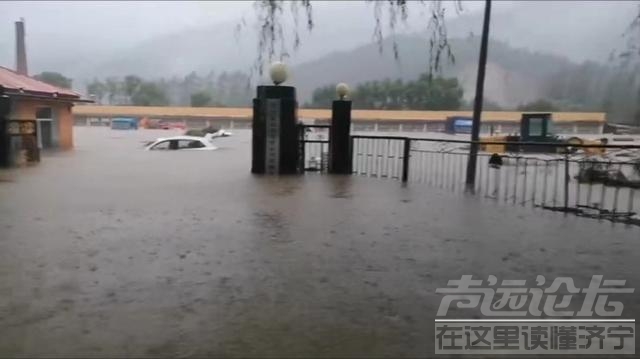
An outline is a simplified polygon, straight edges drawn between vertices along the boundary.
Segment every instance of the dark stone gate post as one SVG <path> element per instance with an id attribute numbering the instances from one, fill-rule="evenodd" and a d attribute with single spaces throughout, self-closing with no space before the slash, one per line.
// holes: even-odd
<path id="1" fill-rule="evenodd" d="M 350 100 L 344 100 L 350 90 L 346 84 L 341 83 L 336 87 L 336 91 L 340 99 L 333 101 L 332 108 L 332 115 L 330 132 L 329 153 L 329 172 L 333 174 L 352 174 L 351 141 L 350 137 L 351 119 L 351 110 L 352 104 Z"/>
<path id="2" fill-rule="evenodd" d="M 352 162 L 350 146 L 351 146 L 350 134 L 351 120 L 351 101 L 341 100 L 333 101 L 330 134 L 329 153 L 330 157 L 329 166 L 329 172 L 333 174 L 352 174 Z"/>
<path id="3" fill-rule="evenodd" d="M 297 121 L 297 107 L 295 87 L 276 85 L 286 80 L 286 70 L 283 64 L 273 64 L 271 73 L 275 86 L 257 86 L 257 96 L 253 102 L 252 147 L 252 161 L 251 172 L 255 174 L 298 174 L 299 154 L 299 143 Z"/>
<path id="4" fill-rule="evenodd" d="M 7 131 L 8 118 L 11 108 L 11 103 L 9 97 L 1 93 L 0 94 L 0 167 L 9 167 L 10 163 L 9 138 Z"/>

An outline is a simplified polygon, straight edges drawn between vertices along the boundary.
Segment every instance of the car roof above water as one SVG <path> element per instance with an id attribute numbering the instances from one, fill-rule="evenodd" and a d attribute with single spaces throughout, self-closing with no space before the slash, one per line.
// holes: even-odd
<path id="1" fill-rule="evenodd" d="M 158 141 L 175 140 L 189 140 L 194 141 L 192 140 L 201 141 L 206 139 L 203 137 L 191 136 L 187 136 L 181 135 L 183 136 L 175 136 L 163 138 L 159 138 L 155 141 L 158 142 Z"/>

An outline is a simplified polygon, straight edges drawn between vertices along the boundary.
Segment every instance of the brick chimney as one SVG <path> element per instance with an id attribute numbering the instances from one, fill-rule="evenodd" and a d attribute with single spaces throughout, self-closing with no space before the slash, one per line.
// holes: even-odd
<path id="1" fill-rule="evenodd" d="M 27 62 L 25 40 L 25 31 L 24 20 L 22 17 L 19 21 L 15 22 L 16 30 L 16 72 L 22 75 L 28 75 Z"/>

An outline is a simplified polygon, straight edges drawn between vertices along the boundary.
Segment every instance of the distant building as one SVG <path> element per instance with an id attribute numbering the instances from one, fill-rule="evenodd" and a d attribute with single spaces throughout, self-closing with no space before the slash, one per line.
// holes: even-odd
<path id="1" fill-rule="evenodd" d="M 70 90 L 59 88 L 20 74 L 4 67 L 0 67 L 0 95 L 5 95 L 9 97 L 10 105 L 9 115 L 5 118 L 5 126 L 10 127 L 16 121 L 33 121 L 35 145 L 38 153 L 40 149 L 69 149 L 73 147 L 73 116 L 71 108 L 74 102 L 83 101 L 80 95 Z M 15 158 L 20 150 L 34 151 L 31 141 L 22 135 L 7 130 L 5 138 L 9 145 L 9 156 L 14 158 L 10 161 L 15 162 Z M 39 155 L 30 153 L 30 160 L 38 161 Z"/>
<path id="2" fill-rule="evenodd" d="M 207 107 L 153 107 L 131 106 L 76 106 L 73 110 L 76 125 L 89 125 L 95 122 L 120 117 L 148 118 L 183 123 L 186 127 L 193 128 L 212 126 L 223 128 L 250 128 L 253 108 Z M 472 111 L 403 111 L 381 110 L 352 110 L 352 125 L 354 131 L 401 132 L 445 132 L 447 120 L 451 118 L 471 118 Z M 606 114 L 602 112 L 553 112 L 552 116 L 556 133 L 569 134 L 601 134 L 606 120 Z M 483 111 L 481 132 L 486 133 L 496 132 L 505 134 L 516 133 L 520 130 L 520 120 L 523 112 L 497 111 Z M 309 109 L 299 108 L 298 117 L 305 123 L 328 124 L 331 117 L 331 109 Z"/>
<path id="3" fill-rule="evenodd" d="M 39 161 L 40 149 L 69 149 L 73 147 L 73 116 L 71 108 L 75 102 L 93 102 L 81 99 L 81 95 L 68 89 L 59 88 L 37 80 L 27 75 L 26 55 L 24 40 L 24 22 L 16 22 L 17 60 L 16 71 L 0 66 L 0 96 L 8 97 L 10 111 L 5 117 L 0 119 L 0 165 L 9 166 L 25 160 L 33 162 Z"/>

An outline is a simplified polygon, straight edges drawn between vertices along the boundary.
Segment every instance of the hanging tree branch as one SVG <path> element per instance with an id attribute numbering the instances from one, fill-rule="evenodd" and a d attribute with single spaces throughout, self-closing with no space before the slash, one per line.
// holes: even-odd
<path id="1" fill-rule="evenodd" d="M 300 10 L 304 9 L 307 31 L 312 31 L 314 27 L 312 4 L 310 0 L 287 1 L 283 0 L 254 0 L 254 7 L 258 28 L 258 42 L 257 46 L 258 54 L 251 72 L 257 72 L 260 76 L 263 74 L 265 62 L 270 62 L 276 59 L 281 60 L 289 55 L 290 46 L 295 52 L 301 45 L 299 28 L 300 18 Z M 456 61 L 449 42 L 445 22 L 445 9 L 443 0 L 420 0 L 416 3 L 424 7 L 428 6 L 429 16 L 426 26 L 429 35 L 428 44 L 429 54 L 428 71 L 430 75 L 441 70 L 443 55 L 451 64 Z M 388 14 L 387 25 L 391 36 L 393 54 L 396 60 L 400 59 L 398 44 L 395 35 L 398 22 L 406 23 L 409 13 L 408 0 L 364 0 L 368 3 L 373 3 L 373 11 L 374 21 L 373 38 L 382 54 L 384 47 L 385 34 L 383 30 L 384 16 Z M 289 47 L 285 29 L 286 21 L 293 21 L 293 40 Z M 462 11 L 461 0 L 446 3 L 452 4 L 458 13 Z M 247 25 L 244 19 L 236 27 L 236 34 Z M 288 1 L 290 6 L 285 6 Z"/>
<path id="2" fill-rule="evenodd" d="M 445 17 L 445 8 L 441 0 L 429 1 L 421 0 L 417 2 L 424 7 L 428 5 L 429 20 L 426 25 L 428 36 L 428 47 L 429 53 L 428 72 L 431 78 L 434 72 L 439 72 L 442 67 L 442 56 L 444 55 L 449 62 L 455 63 L 455 57 L 451 49 L 448 39 Z M 374 34 L 374 39 L 378 45 L 380 51 L 382 54 L 384 45 L 384 35 L 382 30 L 383 18 L 385 12 L 389 14 L 388 26 L 391 33 L 392 48 L 395 60 L 399 60 L 399 50 L 397 41 L 395 35 L 395 31 L 399 20 L 405 24 L 409 14 L 408 3 L 406 0 L 389 0 L 385 1 L 367 0 L 365 1 L 374 3 L 374 17 L 375 21 Z M 448 3 L 453 5 L 457 13 L 463 12 L 461 1 L 458 0 Z"/>
<path id="3" fill-rule="evenodd" d="M 616 54 L 615 50 L 610 54 L 609 61 L 619 61 L 618 64 L 623 67 L 636 64 L 640 58 L 640 5 L 638 5 L 637 12 L 621 36 L 625 40 L 625 49 L 619 53 Z"/>
<path id="4" fill-rule="evenodd" d="M 398 22 L 398 13 L 400 13 L 400 18 L 403 23 L 405 23 L 408 17 L 408 12 L 406 0 L 389 0 L 385 1 L 365 0 L 369 3 L 374 3 L 374 14 L 375 24 L 373 36 L 374 39 L 378 45 L 381 54 L 383 51 L 383 42 L 384 38 L 383 29 L 383 7 L 387 10 L 389 17 L 388 25 L 391 33 L 392 45 L 395 60 L 399 59 L 399 54 L 397 42 L 395 36 L 395 29 Z"/>
<path id="5" fill-rule="evenodd" d="M 289 52 L 288 39 L 285 30 L 286 21 L 293 20 L 293 40 L 291 46 L 295 52 L 301 45 L 299 26 L 300 22 L 300 11 L 303 7 L 306 23 L 306 27 L 309 32 L 314 28 L 312 4 L 310 0 L 289 1 L 289 7 L 286 6 L 286 1 L 280 0 L 255 0 L 253 4 L 258 29 L 257 57 L 254 63 L 251 73 L 256 72 L 261 76 L 263 74 L 265 61 L 271 62 L 275 59 L 281 60 L 289 56 Z M 248 25 L 244 19 L 236 25 L 236 35 Z"/>
<path id="6" fill-rule="evenodd" d="M 624 35 L 627 39 L 627 43 L 628 47 L 627 52 L 631 55 L 640 56 L 640 5 L 638 5 L 637 12 L 634 17 L 627 29 Z"/>

